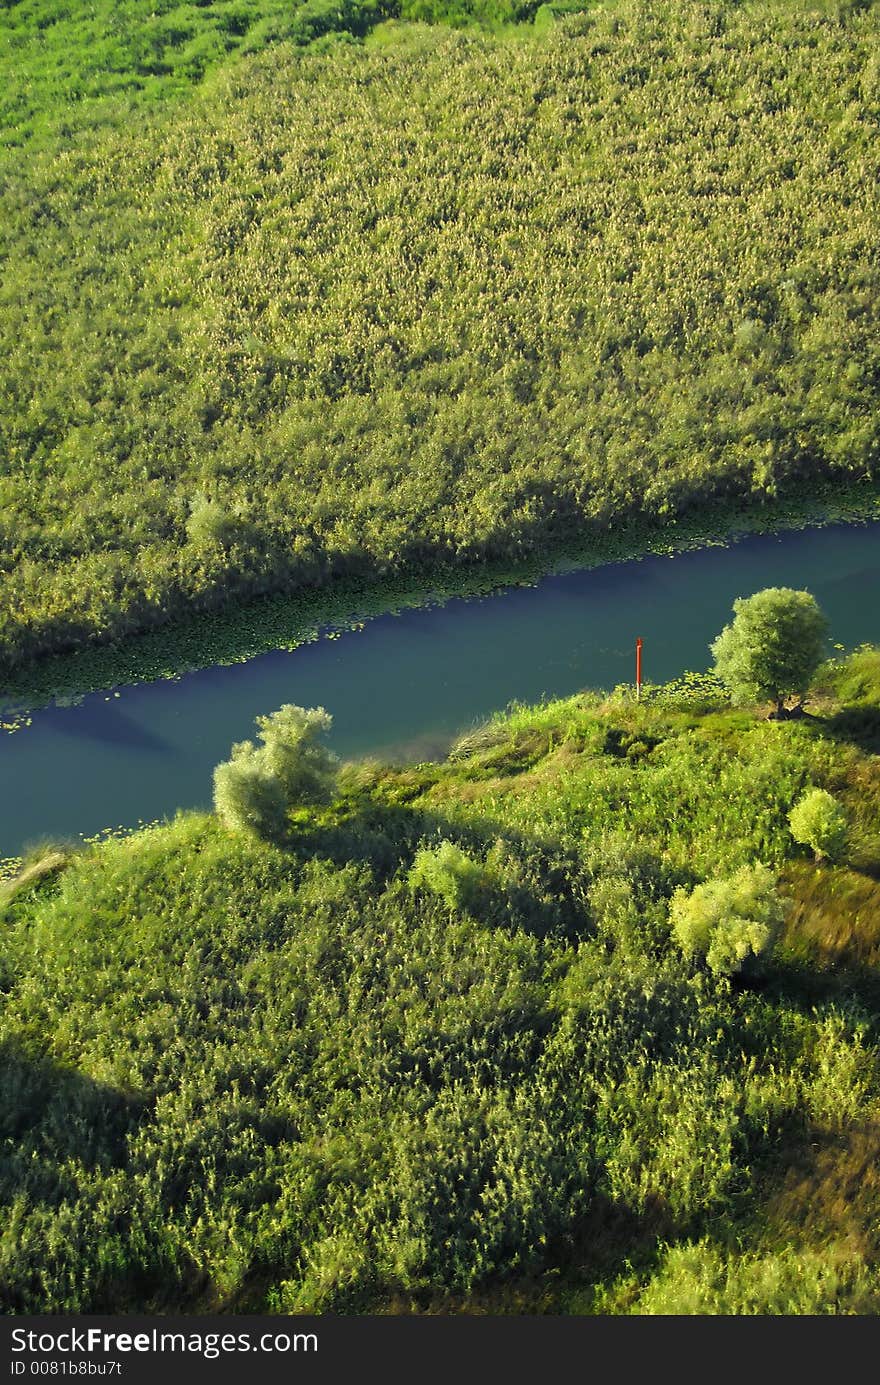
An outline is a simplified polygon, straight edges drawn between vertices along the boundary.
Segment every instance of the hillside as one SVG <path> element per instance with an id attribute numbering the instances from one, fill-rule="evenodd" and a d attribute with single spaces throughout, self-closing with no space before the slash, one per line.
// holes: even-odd
<path id="1" fill-rule="evenodd" d="M 187 98 L 207 76 L 247 55 L 283 42 L 319 48 L 360 39 L 385 20 L 401 18 L 463 26 L 493 27 L 531 19 L 540 0 L 146 0 L 96 0 L 88 5 L 59 5 L 56 0 L 6 0 L 0 11 L 0 148 L 73 143 L 91 127 L 119 125 L 153 105 Z"/>
<path id="2" fill-rule="evenodd" d="M 880 651 L 868 648 L 821 671 L 804 719 L 772 723 L 752 709 L 731 710 L 705 678 L 651 691 L 640 705 L 622 691 L 509 711 L 460 741 L 447 761 L 394 770 L 375 764 L 347 765 L 333 803 L 294 814 L 282 847 L 225 832 L 213 816 L 188 814 L 120 841 L 36 858 L 4 886 L 0 939 L 2 1092 L 0 1283 L 7 1312 L 160 1310 L 631 1312 L 876 1312 L 880 1305 L 878 1016 L 880 977 Z M 763 970 L 731 977 L 681 950 L 668 910 L 673 893 L 762 862 L 774 873 L 787 908 L 783 932 Z M 849 815 L 849 846 L 840 862 L 818 864 L 791 839 L 786 814 L 808 786 L 828 788 Z"/>
<path id="3" fill-rule="evenodd" d="M 0 474 L 0 670 L 46 652 L 104 640 L 260 591 L 327 584 L 335 575 L 369 584 L 382 573 L 520 558 L 562 541 L 649 530 L 696 510 L 710 529 L 719 504 L 759 503 L 875 475 L 878 453 L 878 8 L 624 2 L 504 37 L 416 25 L 376 27 L 367 39 L 312 52 L 283 41 L 212 60 L 204 80 L 166 101 L 107 99 L 96 122 L 89 101 L 72 102 L 63 128 L 42 130 L 2 154 Z M 235 34 L 216 5 L 202 22 Z"/>

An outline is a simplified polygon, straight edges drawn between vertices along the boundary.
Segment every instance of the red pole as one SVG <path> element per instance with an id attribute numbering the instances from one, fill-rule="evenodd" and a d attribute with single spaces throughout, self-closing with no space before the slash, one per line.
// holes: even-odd
<path id="1" fill-rule="evenodd" d="M 637 638 L 636 643 L 636 684 L 637 700 L 640 699 L 640 695 L 642 680 L 642 638 Z"/>

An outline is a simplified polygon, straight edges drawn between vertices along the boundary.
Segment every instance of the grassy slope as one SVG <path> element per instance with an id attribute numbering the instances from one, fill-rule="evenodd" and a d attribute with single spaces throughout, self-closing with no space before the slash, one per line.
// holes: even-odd
<path id="1" fill-rule="evenodd" d="M 0 1240 L 0 1283 L 11 1311 L 142 1308 L 624 1312 L 876 1312 L 880 1299 L 876 1163 L 880 1134 L 876 1017 L 880 1009 L 880 651 L 867 651 L 825 671 L 808 721 L 775 725 L 680 692 L 641 704 L 589 696 L 508 713 L 462 743 L 449 761 L 392 771 L 374 764 L 348 768 L 334 805 L 298 815 L 287 850 L 227 837 L 212 818 L 197 815 L 82 853 L 59 874 L 57 858 L 7 889 L 2 926 L 2 1072 L 0 1194 L 11 1207 Z M 758 857 L 777 867 L 794 908 L 764 984 L 735 989 L 683 964 L 669 943 L 665 903 L 672 888 Z M 847 805 L 854 829 L 847 863 L 817 870 L 788 837 L 784 814 L 807 783 L 829 786 Z M 404 877 L 418 845 L 452 838 L 489 865 L 486 885 L 465 910 L 408 891 Z"/>
<path id="2" fill-rule="evenodd" d="M 524 40 L 412 29 L 405 41 L 305 55 L 283 44 L 213 73 L 194 95 L 148 118 L 120 108 L 107 129 L 74 135 L 63 148 L 5 155 L 0 315 L 4 376 L 0 413 L 0 663 L 124 632 L 264 588 L 325 582 L 333 573 L 364 581 L 413 562 L 455 563 L 539 551 L 552 539 L 670 517 L 684 509 L 872 475 L 877 463 L 877 115 L 876 6 L 841 18 L 796 7 L 627 3 Z"/>
<path id="3" fill-rule="evenodd" d="M 61 4 L 56 0 L 7 0 L 0 14 L 0 144 L 14 147 L 54 141 L 70 142 L 84 126 L 119 121 L 126 104 L 132 111 L 173 94 L 185 94 L 213 67 L 234 52 L 290 35 L 293 6 L 258 0 L 214 0 L 204 4 L 158 0 L 103 0 L 89 5 Z"/>
<path id="4" fill-rule="evenodd" d="M 87 5 L 49 0 L 5 0 L 0 9 L 0 146 L 36 148 L 48 144 L 70 145 L 88 128 L 122 124 L 158 103 L 189 95 L 206 75 L 241 56 L 287 40 L 301 46 L 357 40 L 386 19 L 400 17 L 457 25 L 493 26 L 528 19 L 537 7 L 537 0 L 331 0 L 95 0 Z"/>

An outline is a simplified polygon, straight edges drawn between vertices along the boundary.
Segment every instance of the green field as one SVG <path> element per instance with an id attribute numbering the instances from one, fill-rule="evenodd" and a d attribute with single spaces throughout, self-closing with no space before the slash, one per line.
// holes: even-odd
<path id="1" fill-rule="evenodd" d="M 631 535 L 717 503 L 764 502 L 875 476 L 878 457 L 878 10 L 628 1 L 556 22 L 493 33 L 396 22 L 373 27 L 363 40 L 259 44 L 250 5 L 181 6 L 145 21 L 134 5 L 118 6 L 120 94 L 107 89 L 112 66 L 96 45 L 92 79 L 86 45 L 105 12 L 43 24 L 47 9 L 25 2 L 2 11 L 15 42 L 6 118 L 22 136 L 2 153 L 0 476 L 0 667 L 9 670 L 39 654 L 106 640 L 268 590 L 306 590 L 339 577 L 369 585 L 384 574 L 518 560 L 574 539 L 587 546 L 626 526 Z M 197 28 L 140 81 L 132 53 L 175 24 Z M 213 55 L 201 81 L 185 54 L 203 39 Z M 34 36 L 65 59 L 57 73 Z"/>
<path id="2" fill-rule="evenodd" d="M 880 1093 L 876 1023 L 880 984 L 880 651 L 869 649 L 820 671 L 806 719 L 777 723 L 729 706 L 703 678 L 646 697 L 588 695 L 500 716 L 459 743 L 448 761 L 396 770 L 368 764 L 345 767 L 332 803 L 293 814 L 282 846 L 227 833 L 213 816 L 189 814 L 117 842 L 38 854 L 3 886 L 0 1035 L 2 1099 L 0 1278 L 8 1311 L 448 1311 L 620 1313 L 866 1313 L 880 1306 Z M 789 906 L 783 933 L 762 975 L 730 979 L 682 956 L 667 915 L 673 892 L 758 862 L 770 867 Z M 830 789 L 850 819 L 848 851 L 836 864 L 817 864 L 789 835 L 787 811 L 809 785 Z M 452 852 L 465 874 L 436 869 Z"/>
<path id="3" fill-rule="evenodd" d="M 380 22 L 399 19 L 495 29 L 532 19 L 540 0 L 111 0 L 94 0 L 87 5 L 56 0 L 5 0 L 0 11 L 0 147 L 76 141 L 84 129 L 120 123 L 140 109 L 188 95 L 209 74 L 241 55 L 257 52 L 279 42 L 320 47 L 362 39 Z M 567 8 L 588 8 L 591 0 L 576 2 Z"/>
<path id="4" fill-rule="evenodd" d="M 576 553 L 586 562 L 721 530 L 876 505 L 880 440 L 880 7 L 870 0 L 553 3 L 512 0 L 183 0 L 2 0 L 0 31 L 0 694 L 78 687 L 247 654 L 430 592 L 477 591 Z M 46 844 L 0 867 L 0 1312 L 859 1314 L 880 1312 L 880 649 L 867 646 L 819 669 L 804 714 L 773 721 L 699 674 L 633 698 L 625 688 L 509 710 L 460 739 L 443 763 L 310 765 L 315 804 L 291 808 L 279 785 L 306 763 L 275 745 L 244 749 L 214 783 L 217 814 L 187 813 L 116 840 Z M 817 788 L 829 852 L 795 842 L 788 814 Z M 137 652 L 124 638 L 153 628 Z"/>

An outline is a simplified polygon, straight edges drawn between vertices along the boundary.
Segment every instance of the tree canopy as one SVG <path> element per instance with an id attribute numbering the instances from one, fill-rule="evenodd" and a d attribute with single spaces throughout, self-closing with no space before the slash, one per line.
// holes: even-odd
<path id="1" fill-rule="evenodd" d="M 773 701 L 776 717 L 784 716 L 786 699 L 791 696 L 804 697 L 812 677 L 822 660 L 828 624 L 814 597 L 808 591 L 779 587 L 764 589 L 747 598 L 738 598 L 733 605 L 735 616 L 711 645 L 716 673 L 729 689 L 734 702 Z"/>

